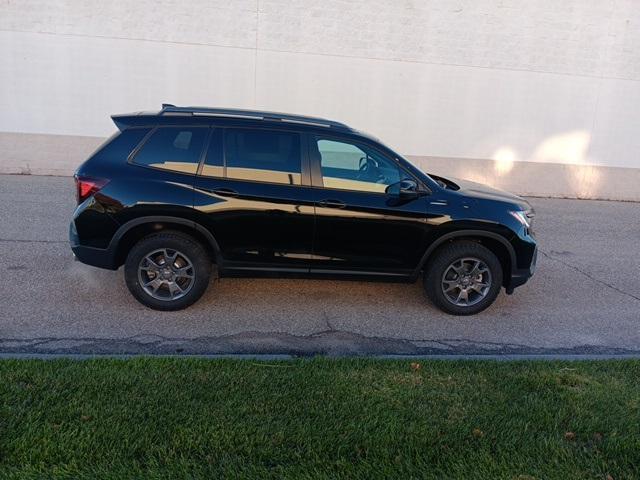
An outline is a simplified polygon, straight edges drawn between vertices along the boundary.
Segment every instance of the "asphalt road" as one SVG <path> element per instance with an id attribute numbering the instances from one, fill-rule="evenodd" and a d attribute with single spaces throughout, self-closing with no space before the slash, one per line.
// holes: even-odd
<path id="1" fill-rule="evenodd" d="M 532 280 L 509 297 L 502 292 L 494 306 L 481 314 L 469 317 L 448 317 L 429 304 L 419 282 L 413 285 L 343 281 L 259 279 L 214 279 L 202 300 L 186 311 L 165 313 L 148 310 L 136 302 L 125 288 L 122 270 L 115 272 L 96 269 L 73 261 L 67 242 L 68 221 L 75 204 L 72 178 L 0 175 L 0 353 L 179 353 L 398 354 L 450 353 L 455 354 L 640 353 L 640 204 L 632 203 L 549 199 L 531 199 L 538 213 L 535 227 L 541 247 L 538 270 Z"/>

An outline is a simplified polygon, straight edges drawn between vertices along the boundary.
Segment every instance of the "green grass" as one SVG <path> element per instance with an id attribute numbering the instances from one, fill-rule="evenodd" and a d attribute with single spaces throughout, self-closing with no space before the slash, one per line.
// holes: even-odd
<path id="1" fill-rule="evenodd" d="M 640 479 L 640 361 L 574 362 L 423 362 L 417 371 L 408 362 L 353 359 L 337 360 L 323 359 L 265 363 L 251 361 L 141 358 L 130 360 L 54 361 L 0 361 L 0 478 L 111 478 L 115 479 L 142 478 L 333 478 L 588 479 Z"/>

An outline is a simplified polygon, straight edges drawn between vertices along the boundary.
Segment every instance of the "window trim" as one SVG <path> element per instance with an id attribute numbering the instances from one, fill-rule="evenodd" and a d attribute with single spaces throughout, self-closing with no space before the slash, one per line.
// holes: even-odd
<path id="1" fill-rule="evenodd" d="M 196 177 L 203 160 L 203 154 L 205 153 L 204 146 L 208 145 L 211 134 L 211 125 L 156 125 L 147 133 L 136 147 L 131 151 L 127 157 L 127 164 L 138 167 L 145 168 L 157 171 L 166 172 L 194 177 Z M 203 142 L 202 149 L 200 153 L 198 161 L 193 164 L 196 165 L 196 172 L 192 173 L 166 168 L 157 167 L 146 164 L 138 163 L 134 161 L 139 152 L 147 143 L 156 131 L 165 128 L 182 128 L 187 129 L 198 128 L 209 129 L 205 134 L 205 138 Z"/>
<path id="2" fill-rule="evenodd" d="M 211 143 L 216 129 L 224 130 L 220 127 L 210 125 L 206 127 L 209 128 L 209 134 L 206 139 L 205 146 L 200 158 L 196 172 L 196 177 L 211 178 L 223 178 L 226 171 L 224 152 L 224 132 L 222 132 L 222 139 L 221 143 L 222 149 L 222 161 L 223 177 L 219 177 L 208 175 L 202 174 Z"/>
<path id="3" fill-rule="evenodd" d="M 374 150 L 380 155 L 394 164 L 401 172 L 405 174 L 407 179 L 415 181 L 419 187 L 419 190 L 426 194 L 432 192 L 424 184 L 421 180 L 417 178 L 402 165 L 395 156 L 390 156 L 373 143 L 361 138 L 354 138 L 337 134 L 321 134 L 317 132 L 306 134 L 308 138 L 307 143 L 308 148 L 307 153 L 311 166 L 312 176 L 312 186 L 315 188 L 339 192 L 347 192 L 383 196 L 387 196 L 387 192 L 377 192 L 362 190 L 343 189 L 325 186 L 322 173 L 321 160 L 317 161 L 313 161 L 310 154 L 311 142 L 315 141 L 324 140 L 350 144 L 360 148 L 360 144 Z"/>
<path id="4" fill-rule="evenodd" d="M 197 177 L 204 179 L 237 181 L 292 187 L 307 187 L 311 186 L 311 173 L 309 170 L 309 162 L 306 133 L 297 129 L 277 128 L 270 126 L 259 126 L 255 127 L 249 126 L 227 126 L 213 125 L 209 128 L 221 130 L 222 140 L 223 176 L 218 176 L 206 175 L 201 173 L 204 168 L 209 145 L 207 143 L 207 148 L 204 152 L 198 170 Z M 227 130 L 246 130 L 250 131 L 263 130 L 271 132 L 280 132 L 298 135 L 299 139 L 300 167 L 301 168 L 300 175 L 301 180 L 300 184 L 291 184 L 279 182 L 273 182 L 256 179 L 248 179 L 229 177 L 227 170 L 227 151 L 226 144 Z"/>

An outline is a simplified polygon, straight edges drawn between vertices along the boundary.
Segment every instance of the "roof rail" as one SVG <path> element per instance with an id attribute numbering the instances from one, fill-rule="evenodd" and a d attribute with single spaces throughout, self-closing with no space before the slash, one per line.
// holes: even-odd
<path id="1" fill-rule="evenodd" d="M 160 115 L 171 114 L 194 115 L 229 117 L 268 120 L 295 123 L 332 128 L 343 130 L 352 130 L 351 128 L 342 123 L 320 118 L 308 116 L 265 111 L 240 109 L 220 108 L 199 107 L 195 106 L 183 107 L 163 103 Z"/>

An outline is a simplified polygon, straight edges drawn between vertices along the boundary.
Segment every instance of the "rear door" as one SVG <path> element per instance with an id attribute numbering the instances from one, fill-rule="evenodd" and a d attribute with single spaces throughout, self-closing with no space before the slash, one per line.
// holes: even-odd
<path id="1" fill-rule="evenodd" d="M 308 271 L 313 239 L 314 217 L 313 192 L 310 183 L 303 147 L 303 137 L 297 131 L 259 128 L 229 128 L 213 128 L 206 156 L 196 179 L 194 203 L 198 222 L 206 226 L 218 242 L 224 263 L 223 268 L 230 270 L 269 270 Z"/>
<path id="2" fill-rule="evenodd" d="M 371 144 L 355 140 L 350 137 L 310 135 L 308 140 L 310 161 L 313 174 L 313 183 L 316 188 L 316 227 L 311 272 L 338 271 L 345 273 L 370 273 L 392 275 L 410 275 L 418 264 L 424 252 L 428 233 L 431 227 L 427 221 L 427 202 L 424 196 L 398 202 L 386 194 L 387 187 L 405 179 L 415 180 L 396 161 Z"/>

